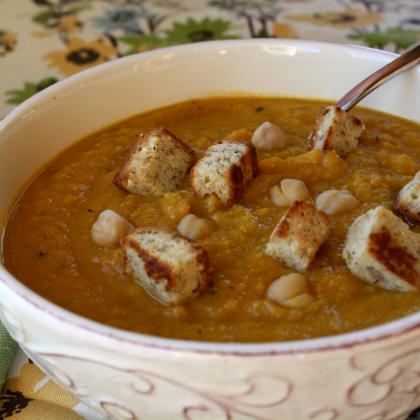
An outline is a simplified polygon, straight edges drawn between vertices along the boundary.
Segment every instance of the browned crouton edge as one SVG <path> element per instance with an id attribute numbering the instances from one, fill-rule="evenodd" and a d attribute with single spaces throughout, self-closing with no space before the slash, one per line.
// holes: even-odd
<path id="1" fill-rule="evenodd" d="M 166 291 L 171 291 L 176 281 L 174 272 L 169 264 L 167 264 L 157 257 L 155 257 L 140 247 L 136 240 L 129 240 L 128 236 L 124 236 L 121 240 L 122 247 L 127 245 L 136 250 L 137 253 L 144 262 L 144 268 L 148 276 L 153 279 L 158 283 L 162 281 L 167 280 L 165 287 Z M 193 241 L 186 238 L 181 239 L 189 242 L 197 253 L 197 261 L 204 266 L 203 272 L 205 279 L 205 284 L 201 284 L 200 287 L 205 288 L 210 284 L 210 269 L 209 258 L 207 252 Z M 177 236 L 171 229 L 159 229 L 165 231 L 173 236 Z M 125 266 L 127 268 L 127 256 L 124 254 Z M 150 229 L 144 228 L 144 232 L 156 229 Z M 127 276 L 131 274 L 130 271 L 126 271 Z"/>
<path id="2" fill-rule="evenodd" d="M 289 221 L 286 219 L 297 217 L 305 218 L 305 212 L 310 211 L 314 208 L 313 204 L 307 201 L 296 201 L 289 209 L 286 214 L 287 214 L 287 218 L 283 219 L 273 237 L 279 236 L 280 238 L 288 236 L 289 228 Z M 318 211 L 319 215 L 324 221 L 327 226 L 331 227 L 331 222 L 330 218 L 326 214 L 321 211 Z M 313 242 L 317 243 L 318 241 L 317 239 L 313 239 Z"/>
<path id="3" fill-rule="evenodd" d="M 315 146 L 316 132 L 316 128 L 319 127 L 322 120 L 329 111 L 327 107 L 323 107 L 321 113 L 318 115 L 315 126 L 316 127 L 309 135 L 308 139 L 309 141 L 309 145 L 308 150 L 313 150 Z M 325 140 L 325 145 L 324 150 L 334 150 L 334 146 L 331 142 L 331 139 L 334 133 L 334 127 L 330 126 L 326 135 Z M 363 125 L 362 121 L 357 117 L 353 115 L 350 115 L 354 124 L 359 126 Z M 338 113 L 347 112 L 336 106 L 336 112 Z"/>
<path id="4" fill-rule="evenodd" d="M 141 151 L 143 144 L 147 142 L 148 138 L 154 135 L 161 137 L 171 137 L 178 146 L 179 146 L 187 153 L 191 156 L 191 163 L 189 169 L 192 167 L 194 158 L 194 153 L 192 149 L 181 140 L 168 130 L 163 127 L 158 127 L 151 130 L 146 133 L 140 133 L 137 139 L 130 149 L 124 162 L 120 169 L 113 179 L 113 183 L 119 188 L 125 191 L 127 191 L 124 185 L 127 181 L 128 176 L 129 172 L 127 168 L 130 162 L 133 155 Z"/>
<path id="5" fill-rule="evenodd" d="M 229 185 L 230 195 L 232 198 L 232 202 L 239 198 L 243 194 L 245 187 L 243 178 L 243 174 L 242 170 L 251 167 L 252 169 L 253 179 L 257 176 L 259 172 L 258 160 L 257 159 L 256 149 L 253 144 L 247 143 L 247 153 L 244 154 L 241 159 L 238 163 L 231 166 L 228 176 L 230 181 Z"/>
<path id="6" fill-rule="evenodd" d="M 418 288 L 420 281 L 417 276 L 417 273 L 415 269 L 416 258 L 406 252 L 404 248 L 399 246 L 392 246 L 392 236 L 389 230 L 384 225 L 379 232 L 371 233 L 369 237 L 369 252 L 390 271 L 409 283 Z"/>

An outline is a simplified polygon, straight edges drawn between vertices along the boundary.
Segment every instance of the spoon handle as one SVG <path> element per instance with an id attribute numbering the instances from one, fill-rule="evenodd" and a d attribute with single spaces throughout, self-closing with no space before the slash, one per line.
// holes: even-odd
<path id="1" fill-rule="evenodd" d="M 403 54 L 374 73 L 366 78 L 352 89 L 339 100 L 336 105 L 343 110 L 348 111 L 352 109 L 357 103 L 374 90 L 396 75 L 416 65 L 420 60 L 420 42 Z"/>

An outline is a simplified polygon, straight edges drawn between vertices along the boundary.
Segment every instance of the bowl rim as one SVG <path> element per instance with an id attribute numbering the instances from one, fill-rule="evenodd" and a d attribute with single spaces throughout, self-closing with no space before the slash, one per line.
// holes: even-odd
<path id="1" fill-rule="evenodd" d="M 110 326 L 85 317 L 59 306 L 40 295 L 22 283 L 9 272 L 3 264 L 2 255 L 4 228 L 0 240 L 0 281 L 19 298 L 36 310 L 51 317 L 53 321 L 59 321 L 100 337 L 108 338 L 122 343 L 168 351 L 231 355 L 248 357 L 253 356 L 282 355 L 320 352 L 351 348 L 355 346 L 378 341 L 408 333 L 420 327 L 420 312 L 409 315 L 390 322 L 352 332 L 316 338 L 278 342 L 246 343 L 226 343 L 168 338 L 134 332 Z M 210 41 L 162 48 L 152 51 L 132 55 L 98 65 L 61 80 L 29 98 L 9 112 L 0 122 L 0 145 L 1 143 L 1 131 L 14 121 L 22 117 L 32 108 L 57 92 L 79 82 L 90 76 L 133 62 L 155 58 L 165 54 L 199 50 L 218 48 L 243 48 L 268 45 L 289 46 L 304 49 L 305 47 L 345 49 L 356 52 L 362 50 L 374 56 L 386 57 L 390 60 L 399 55 L 394 53 L 351 44 L 342 44 L 331 42 L 279 39 L 261 39 Z"/>

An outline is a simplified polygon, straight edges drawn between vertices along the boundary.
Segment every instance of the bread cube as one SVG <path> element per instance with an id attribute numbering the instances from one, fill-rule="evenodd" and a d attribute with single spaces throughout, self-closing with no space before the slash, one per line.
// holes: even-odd
<path id="1" fill-rule="evenodd" d="M 327 106 L 322 108 L 316 122 L 315 128 L 309 136 L 310 149 L 329 150 L 334 150 L 342 157 L 346 155 L 357 148 L 358 144 L 358 139 L 365 127 L 360 119 L 335 106 Z"/>
<path id="2" fill-rule="evenodd" d="M 174 191 L 180 187 L 193 161 L 194 154 L 191 148 L 170 132 L 164 128 L 157 128 L 145 134 L 141 134 L 131 150 L 126 161 L 114 179 L 115 185 L 122 189 L 134 194 L 153 195 L 157 196 L 167 192 Z"/>
<path id="3" fill-rule="evenodd" d="M 343 252 L 343 256 L 351 272 L 356 276 L 367 282 L 385 289 L 404 292 L 418 290 L 420 286 L 420 235 L 412 232 L 404 222 L 383 206 L 379 206 L 358 217 L 351 226 L 348 232 Z"/>
<path id="4" fill-rule="evenodd" d="M 143 228 L 137 228 L 122 238 L 122 244 L 125 260 L 125 273 L 136 281 L 151 295 L 165 305 L 180 305 L 198 296 L 209 284 L 209 264 L 207 252 L 194 242 L 184 238 L 171 231 L 165 229 Z"/>
<path id="5" fill-rule="evenodd" d="M 191 179 L 193 191 L 198 195 L 203 197 L 209 194 L 213 193 L 220 199 L 223 204 L 232 204 L 243 192 L 245 186 L 251 179 L 255 177 L 258 171 L 258 165 L 255 148 L 252 144 L 247 144 L 236 142 L 223 141 L 214 144 L 208 149 L 204 155 L 191 170 Z"/>
<path id="6" fill-rule="evenodd" d="M 394 207 L 397 212 L 408 219 L 413 222 L 420 222 L 420 170 L 413 179 L 403 187 L 397 195 L 394 201 Z"/>
<path id="7" fill-rule="evenodd" d="M 315 257 L 318 250 L 327 238 L 331 229 L 331 222 L 328 216 L 317 209 L 314 204 L 308 201 L 296 201 L 289 209 L 280 221 L 273 231 L 265 248 L 265 253 L 273 258 L 281 261 L 290 267 L 298 271 L 305 271 L 309 266 Z"/>

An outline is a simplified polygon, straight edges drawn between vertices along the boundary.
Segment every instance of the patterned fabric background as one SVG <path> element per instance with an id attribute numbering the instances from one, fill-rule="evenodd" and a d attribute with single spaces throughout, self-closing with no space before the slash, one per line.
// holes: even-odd
<path id="1" fill-rule="evenodd" d="M 420 39 L 420 0 L 196 0 L 192 1 L 168 0 L 0 0 L 0 116 L 28 97 L 60 79 L 92 66 L 121 56 L 170 45 L 210 40 L 255 37 L 277 37 L 310 39 L 357 43 L 399 52 Z"/>
<path id="2" fill-rule="evenodd" d="M 351 43 L 400 52 L 420 40 L 420 0 L 124 0 L 0 0 L 0 118 L 15 106 L 42 89 L 74 73 L 115 58 L 165 46 L 210 40 L 258 37 L 296 38 Z M 0 419 L 15 417 L 23 419 L 99 419 L 104 418 L 63 391 L 46 377 L 35 365 L 19 352 L 9 372 L 9 377 L 0 396 Z M 420 410 L 410 418 L 420 420 Z"/>

